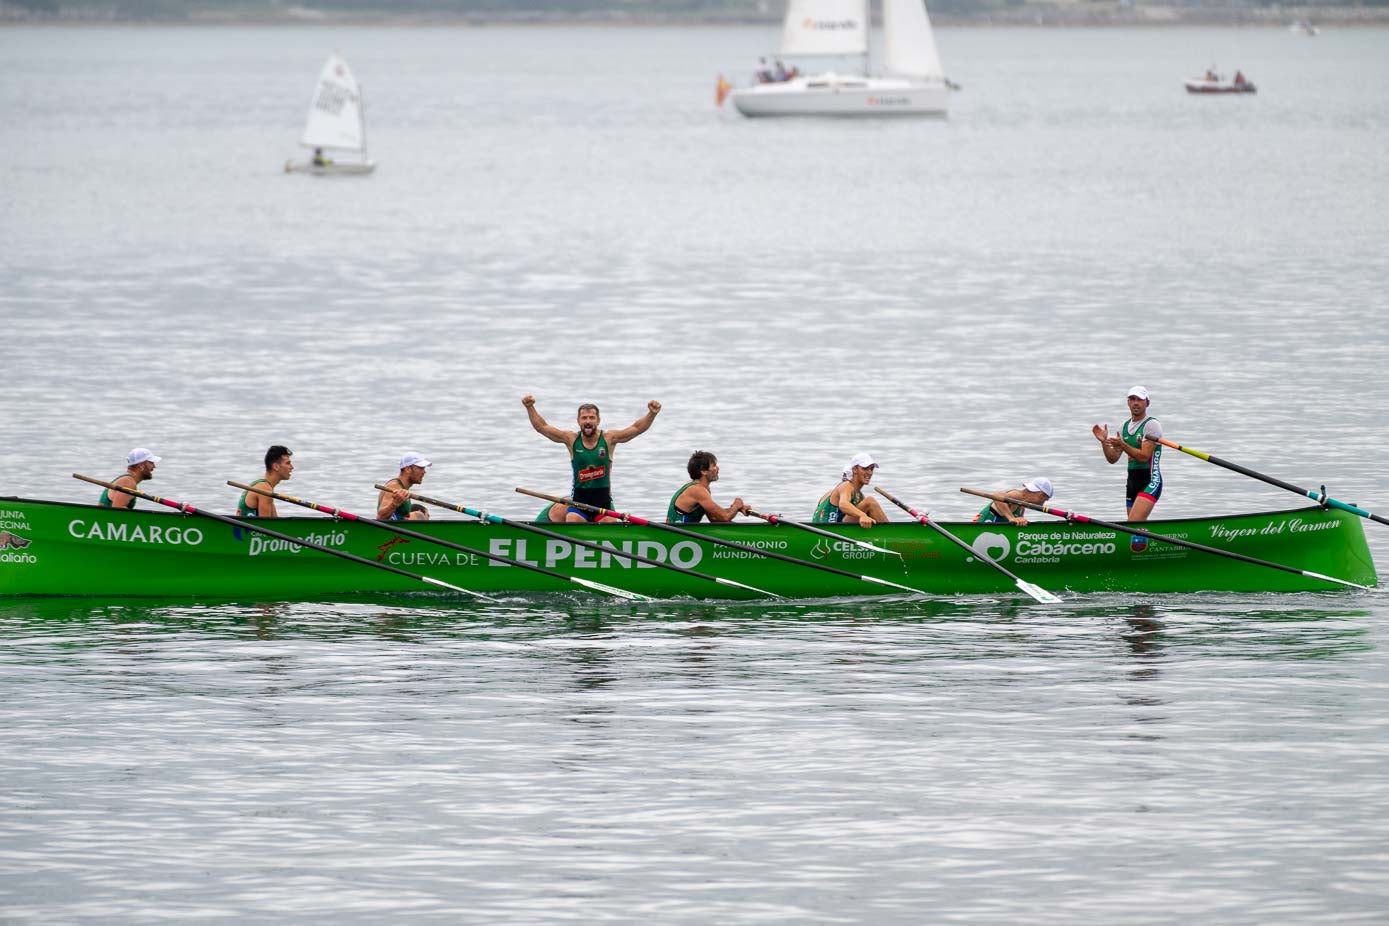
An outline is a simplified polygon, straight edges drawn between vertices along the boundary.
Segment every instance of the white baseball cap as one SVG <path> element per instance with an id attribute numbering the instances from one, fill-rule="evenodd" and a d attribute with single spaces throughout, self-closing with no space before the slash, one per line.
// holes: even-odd
<path id="1" fill-rule="evenodd" d="M 1024 483 L 1023 488 L 1031 492 L 1041 492 L 1048 498 L 1052 497 L 1054 493 L 1053 486 L 1049 479 L 1042 477 L 1038 477 Z"/>
<path id="2" fill-rule="evenodd" d="M 1150 400 L 1149 392 L 1143 385 L 1135 385 L 1127 392 L 1126 397 L 1136 397 L 1146 401 Z"/>
<path id="3" fill-rule="evenodd" d="M 161 462 L 162 458 L 152 453 L 152 451 L 146 448 L 135 448 L 130 451 L 127 456 L 127 462 L 130 467 L 147 461 L 157 463 Z"/>
<path id="4" fill-rule="evenodd" d="M 862 452 L 858 452 L 852 458 L 849 463 L 849 470 L 856 466 L 866 468 L 870 468 L 880 466 L 868 453 Z"/>
<path id="5" fill-rule="evenodd" d="M 431 461 L 427 460 L 423 455 L 412 452 L 408 452 L 402 456 L 400 463 L 400 470 L 412 466 L 419 466 L 427 469 L 432 465 Z"/>

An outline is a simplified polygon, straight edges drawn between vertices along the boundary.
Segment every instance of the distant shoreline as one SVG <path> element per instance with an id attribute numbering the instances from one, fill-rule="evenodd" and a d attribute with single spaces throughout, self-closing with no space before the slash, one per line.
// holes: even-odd
<path id="1" fill-rule="evenodd" d="M 289 7 L 281 16 L 235 15 L 203 11 L 181 18 L 130 19 L 80 9 L 53 14 L 37 14 L 0 0 L 0 26 L 126 26 L 215 26 L 248 27 L 292 26 L 501 27 L 695 27 L 738 26 L 777 27 L 780 15 L 720 17 L 617 13 L 583 15 L 536 13 L 508 15 L 402 15 L 387 11 L 350 14 L 329 14 Z M 1389 26 L 1389 7 L 1351 7 L 1212 9 L 1182 7 L 1085 4 L 1064 3 L 1026 6 L 964 14 L 931 12 L 933 24 L 945 27 L 1165 28 L 1180 27 L 1287 28 L 1300 20 L 1336 29 Z"/>

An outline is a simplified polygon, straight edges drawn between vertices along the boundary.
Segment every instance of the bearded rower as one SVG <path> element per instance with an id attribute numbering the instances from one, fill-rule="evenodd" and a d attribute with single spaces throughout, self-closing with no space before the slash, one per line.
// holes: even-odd
<path id="1" fill-rule="evenodd" d="M 536 409 L 534 395 L 525 395 L 522 400 L 532 426 L 540 434 L 555 442 L 564 444 L 569 450 L 573 475 L 571 496 L 575 502 L 607 509 L 613 508 L 610 480 L 615 445 L 629 441 L 648 430 L 661 409 L 661 403 L 655 400 L 647 402 L 647 413 L 627 428 L 608 431 L 600 430 L 600 411 L 596 405 L 588 403 L 579 406 L 577 416 L 578 431 L 565 430 L 547 423 Z M 592 515 L 572 506 L 567 509 L 564 520 L 568 522 L 582 522 L 594 519 Z"/>
<path id="2" fill-rule="evenodd" d="M 687 462 L 687 471 L 692 481 L 686 483 L 671 497 L 666 518 L 667 523 L 684 524 L 697 523 L 707 517 L 710 522 L 727 522 L 750 508 L 740 497 L 735 497 L 731 506 L 725 509 L 714 501 L 710 492 L 711 483 L 719 479 L 719 467 L 717 459 L 712 452 L 696 450 Z"/>
<path id="3" fill-rule="evenodd" d="M 161 458 L 146 448 L 136 448 L 131 450 L 127 456 L 127 471 L 111 481 L 114 489 L 103 489 L 98 504 L 105 508 L 133 508 L 137 499 L 134 495 L 119 491 L 121 487 L 136 489 L 140 482 L 153 478 L 154 471 Z"/>

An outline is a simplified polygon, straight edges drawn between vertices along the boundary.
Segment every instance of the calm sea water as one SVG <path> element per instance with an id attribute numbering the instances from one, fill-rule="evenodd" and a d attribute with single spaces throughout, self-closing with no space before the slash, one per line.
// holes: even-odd
<path id="1" fill-rule="evenodd" d="M 1389 211 L 1389 30 L 1329 31 L 1313 40 L 1279 30 L 940 30 L 941 55 L 963 89 L 945 122 L 753 122 L 712 107 L 715 74 L 741 78 L 775 38 L 768 29 L 8 29 L 0 30 L 1 495 L 90 500 L 71 472 L 111 477 L 137 443 L 163 454 L 156 490 L 216 509 L 274 441 L 295 448 L 295 494 L 360 509 L 406 448 L 431 456 L 430 492 L 518 517 L 535 511 L 513 488 L 563 489 L 564 453 L 528 429 L 519 396 L 561 424 L 586 400 L 623 426 L 656 397 L 666 405 L 654 428 L 619 452 L 618 505 L 659 514 L 695 447 L 720 454 L 723 494 L 804 516 L 856 449 L 876 455 L 883 486 L 944 518 L 977 508 L 956 490 L 1051 476 L 1061 505 L 1111 519 L 1122 515 L 1122 473 L 1103 464 L 1088 427 L 1123 420 L 1126 387 L 1144 382 L 1171 437 L 1379 511 L 1389 507 L 1383 464 Z M 0 602 L 0 920 L 19 922 L 707 922 L 1380 923 L 1389 915 L 1389 597 L 1378 591 L 1297 595 L 1085 596 L 1051 608 L 1021 598 L 631 606 L 574 596 L 484 606 L 432 597 L 313 604 L 69 600 Z M 365 83 L 375 176 L 361 180 L 284 176 L 318 67 L 337 47 Z M 1297 498 L 1175 454 L 1159 513 L 1176 516 L 1282 507 Z M 1189 99 L 1179 81 L 1213 62 L 1260 85 L 1252 99 Z M 1379 564 L 1389 563 L 1389 532 L 1366 524 Z"/>

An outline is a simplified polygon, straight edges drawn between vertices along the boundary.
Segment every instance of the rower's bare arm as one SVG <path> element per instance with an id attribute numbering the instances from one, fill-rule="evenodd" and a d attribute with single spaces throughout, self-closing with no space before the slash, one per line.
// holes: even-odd
<path id="1" fill-rule="evenodd" d="M 526 409 L 531 426 L 540 434 L 555 442 L 571 444 L 576 433 L 548 424 L 535 407 L 535 399 L 533 395 L 527 395 L 522 398 L 522 404 Z"/>
<path id="2" fill-rule="evenodd" d="M 132 497 L 129 493 L 123 492 L 116 489 L 108 490 L 108 497 L 112 503 L 112 507 L 117 509 L 124 508 L 129 502 Z M 133 480 L 128 476 L 122 476 L 114 480 L 112 484 L 116 486 L 123 486 L 122 480 L 127 480 L 129 483 L 129 487 L 134 488 Z"/>
<path id="3" fill-rule="evenodd" d="M 1134 448 L 1127 445 L 1123 445 L 1125 452 L 1134 459 L 1139 462 L 1150 462 L 1158 444 L 1150 440 L 1144 439 L 1139 448 Z"/>
<path id="4" fill-rule="evenodd" d="M 728 522 L 744 511 L 746 507 L 741 498 L 735 498 L 732 505 L 728 508 L 722 507 L 714 501 L 710 492 L 699 484 L 691 487 L 683 494 L 682 498 L 701 505 L 712 522 Z M 688 501 L 685 507 L 689 508 Z"/>
<path id="5" fill-rule="evenodd" d="M 859 525 L 864 528 L 871 528 L 874 522 L 872 516 L 863 511 L 853 504 L 851 500 L 852 492 L 849 487 L 850 483 L 846 482 L 837 487 L 832 494 L 832 502 L 845 516 L 846 523 L 852 518 L 858 521 Z"/>
<path id="6" fill-rule="evenodd" d="M 647 406 L 648 412 L 627 428 L 608 431 L 607 436 L 610 443 L 621 443 L 629 441 L 648 430 L 661 410 L 661 403 L 653 399 L 648 402 Z"/>

